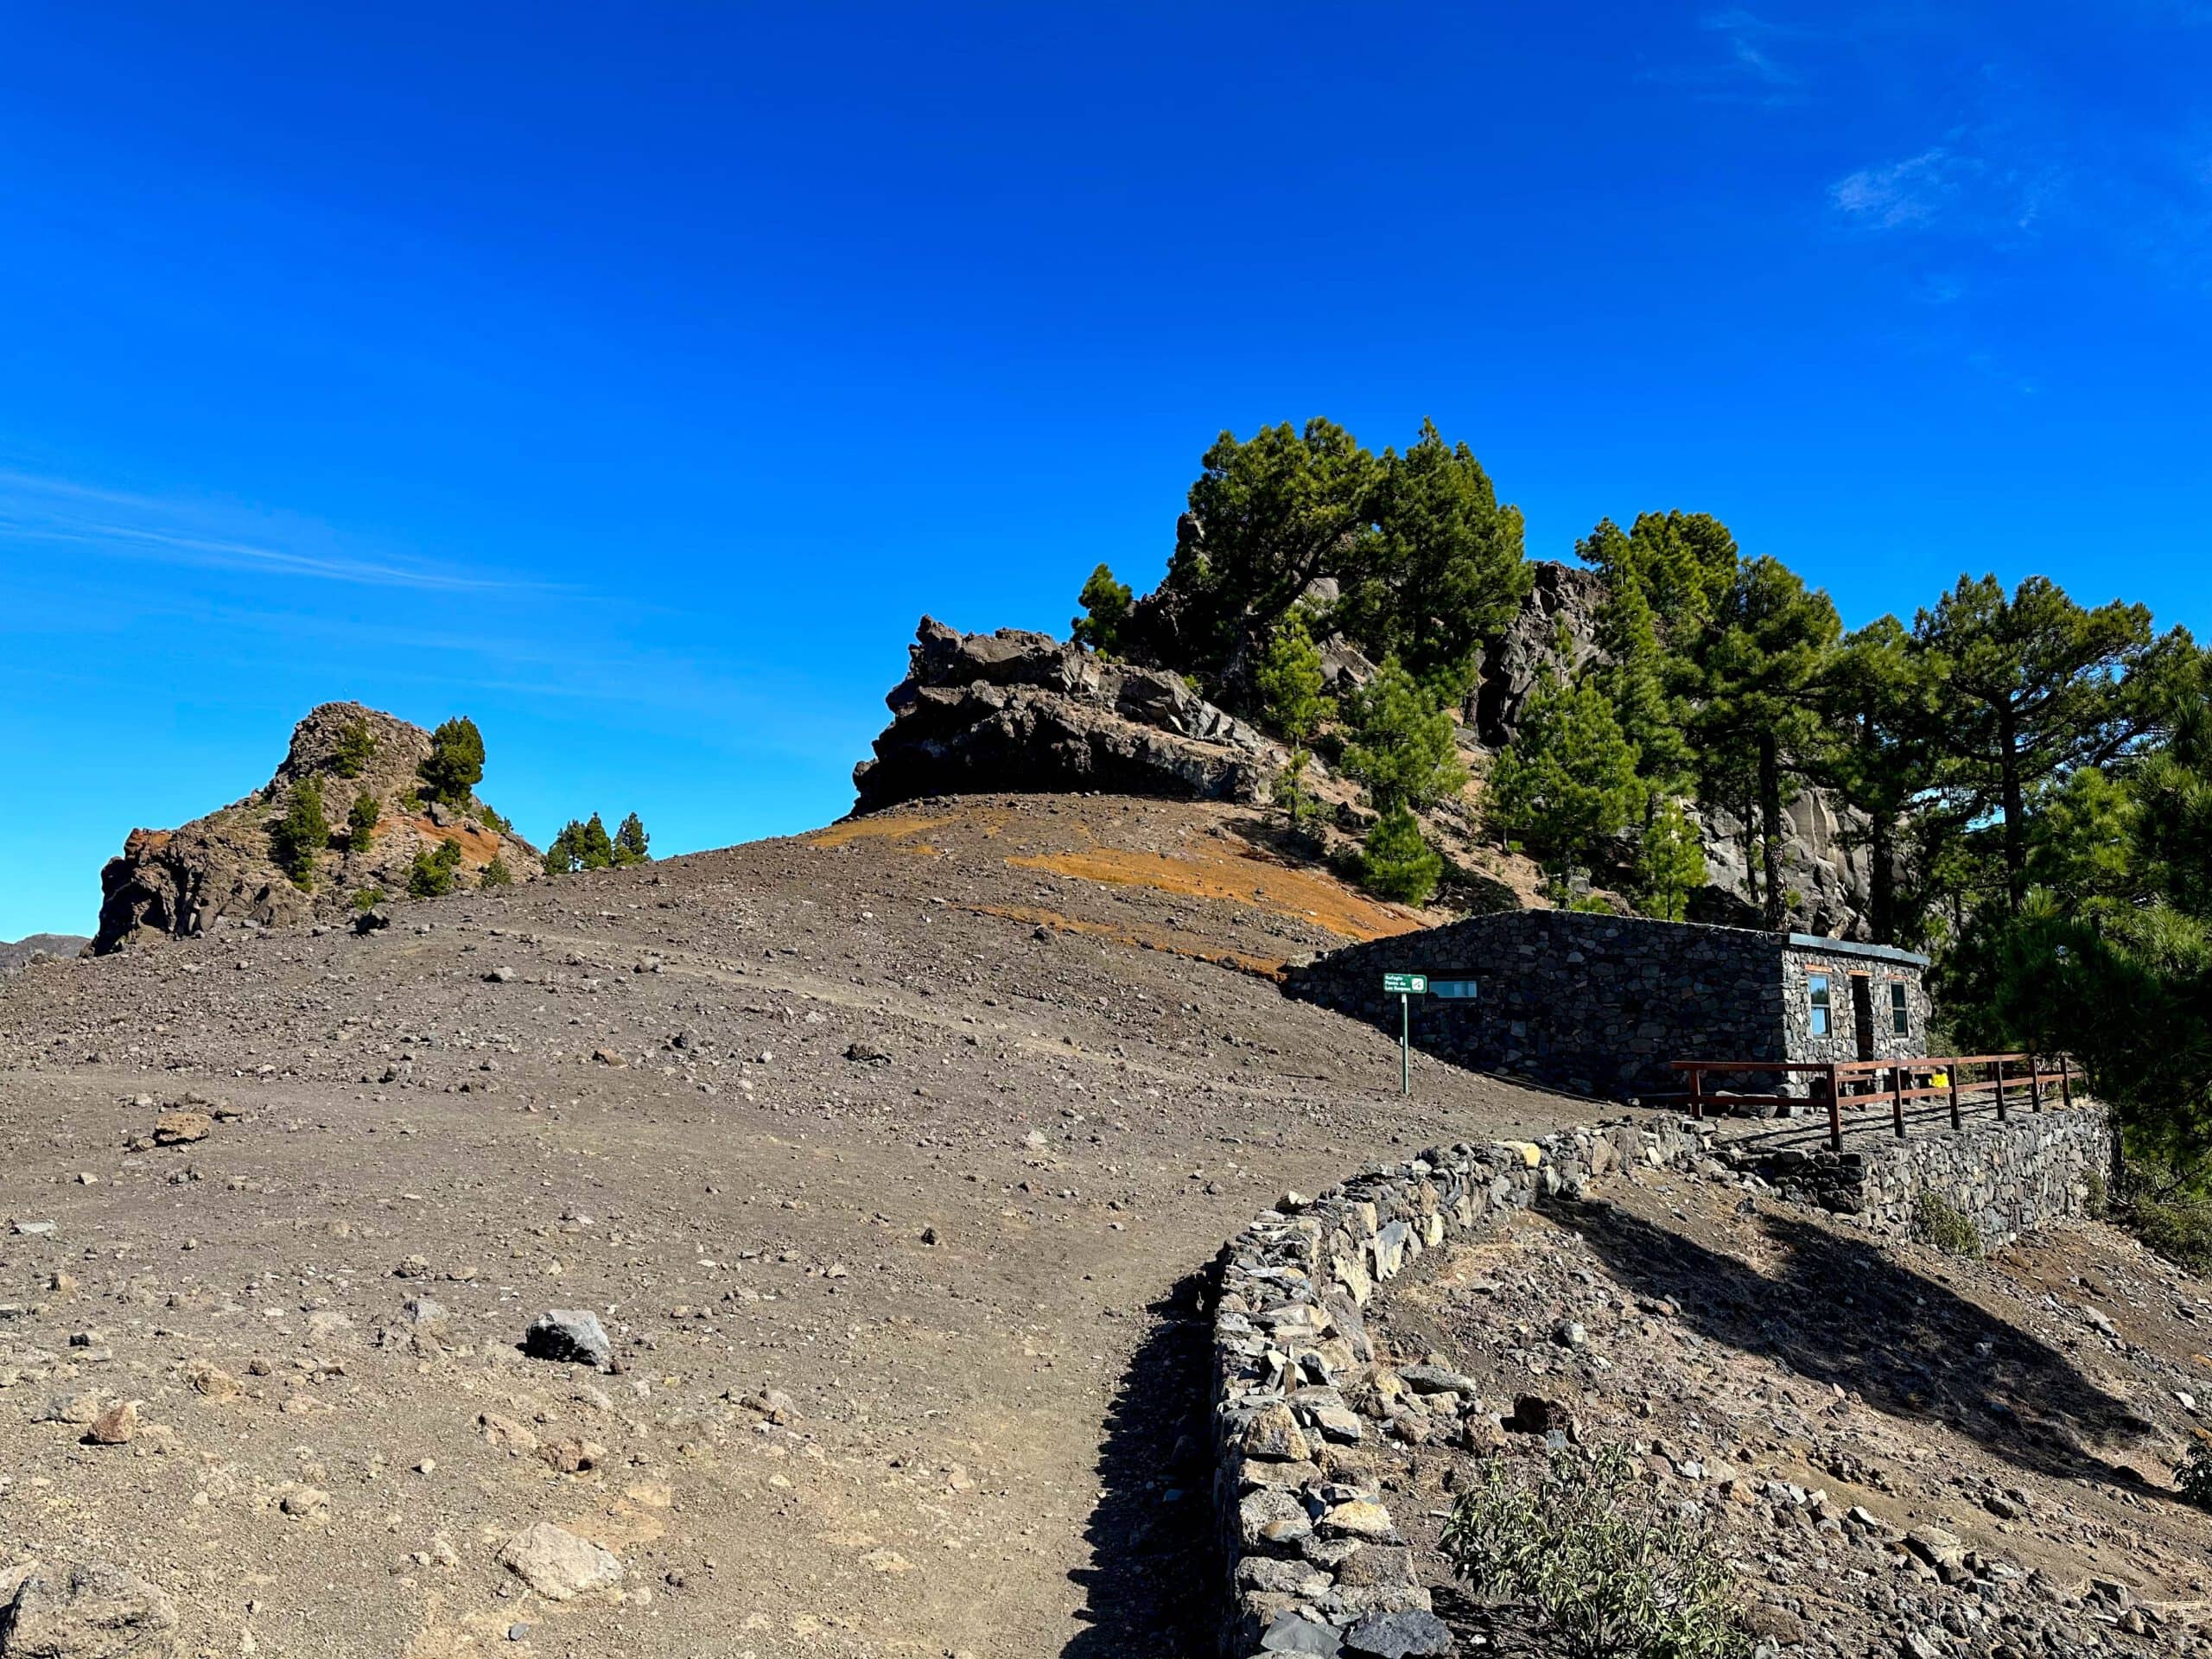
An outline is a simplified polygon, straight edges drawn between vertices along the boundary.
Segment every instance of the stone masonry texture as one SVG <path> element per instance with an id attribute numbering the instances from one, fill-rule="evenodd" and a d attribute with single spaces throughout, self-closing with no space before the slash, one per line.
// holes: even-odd
<path id="1" fill-rule="evenodd" d="M 1801 943 L 1784 934 L 1561 910 L 1503 912 L 1340 950 L 1288 971 L 1286 991 L 1397 1032 L 1400 1000 L 1381 989 L 1384 972 L 1421 972 L 1434 979 L 1474 979 L 1480 989 L 1474 999 L 1414 998 L 1411 1040 L 1426 1052 L 1473 1069 L 1515 1075 L 1577 1093 L 1621 1099 L 1672 1093 L 1686 1087 L 1673 1059 L 1825 1061 L 1859 1058 L 1851 977 L 1866 976 L 1875 1058 L 1924 1055 L 1929 1007 L 1916 962 L 1859 952 L 1837 942 Z M 1808 977 L 1829 976 L 1831 1029 L 1825 1037 L 1812 1033 Z M 1889 985 L 1894 980 L 1906 983 L 1909 1032 L 1893 1033 Z M 1772 1087 L 1754 1077 L 1732 1082 L 1738 1089 Z M 1802 1077 L 1789 1091 L 1807 1092 Z"/>

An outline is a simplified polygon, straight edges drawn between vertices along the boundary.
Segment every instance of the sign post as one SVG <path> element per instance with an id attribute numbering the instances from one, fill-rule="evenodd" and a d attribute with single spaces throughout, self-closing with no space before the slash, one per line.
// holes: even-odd
<path id="1" fill-rule="evenodd" d="M 1386 973 L 1383 976 L 1384 993 L 1400 995 L 1402 1005 L 1402 1049 L 1401 1086 L 1402 1096 L 1410 1096 L 1410 997 L 1414 995 L 1427 995 L 1427 981 L 1426 975 Z"/>

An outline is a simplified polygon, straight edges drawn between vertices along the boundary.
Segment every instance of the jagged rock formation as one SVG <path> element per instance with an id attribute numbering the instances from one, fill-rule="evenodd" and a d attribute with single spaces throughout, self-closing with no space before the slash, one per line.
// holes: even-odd
<path id="1" fill-rule="evenodd" d="M 875 758 L 855 767 L 856 810 L 866 811 L 912 798 L 943 793 L 1098 790 L 1189 799 L 1257 800 L 1287 755 L 1280 746 L 1198 696 L 1174 673 L 1110 661 L 1040 632 L 1009 629 L 967 635 L 925 616 L 911 648 L 909 675 L 886 697 L 894 720 L 874 741 Z"/>
<path id="2" fill-rule="evenodd" d="M 296 727 L 287 754 L 269 784 L 241 800 L 174 830 L 135 829 L 102 872 L 103 902 L 93 950 L 104 955 L 140 939 L 196 935 L 225 920 L 271 927 L 345 914 L 354 893 L 366 888 L 404 894 L 416 851 L 449 842 L 461 848 L 461 883 L 471 884 L 497 858 L 518 882 L 542 874 L 542 855 L 535 847 L 493 823 L 480 800 L 465 810 L 413 800 L 421 763 L 430 753 L 430 736 L 423 729 L 357 702 L 320 705 Z M 320 782 L 337 845 L 318 855 L 311 886 L 302 889 L 276 864 L 270 837 L 294 785 L 313 776 Z M 365 851 L 353 852 L 342 845 L 347 809 L 364 792 L 378 799 L 382 811 Z M 340 740 L 364 727 L 374 741 L 356 777 L 341 772 Z"/>
<path id="3" fill-rule="evenodd" d="M 1867 912 L 1872 887 L 1866 816 L 1815 788 L 1784 804 L 1781 866 L 1792 929 L 1834 938 L 1860 939 L 1872 937 Z M 1761 926 L 1761 913 L 1745 897 L 1751 890 L 1745 826 L 1734 815 L 1717 807 L 1700 807 L 1694 815 L 1700 828 L 1707 868 L 1707 885 L 1691 898 L 1690 919 L 1730 925 Z"/>
<path id="4" fill-rule="evenodd" d="M 0 979 L 21 971 L 33 963 L 43 958 L 61 958 L 77 956 L 89 942 L 81 936 L 43 933 L 30 935 L 14 942 L 0 942 Z"/>
<path id="5" fill-rule="evenodd" d="M 1605 597 L 1605 582 L 1595 570 L 1548 561 L 1534 563 L 1534 582 L 1517 616 L 1486 649 L 1473 709 L 1474 726 L 1484 745 L 1503 747 L 1518 728 L 1522 712 L 1548 667 L 1562 683 L 1598 654 L 1597 612 Z"/>

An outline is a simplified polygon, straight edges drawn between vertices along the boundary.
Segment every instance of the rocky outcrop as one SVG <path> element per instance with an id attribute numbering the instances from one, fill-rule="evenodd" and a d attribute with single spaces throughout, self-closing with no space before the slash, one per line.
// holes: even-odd
<path id="1" fill-rule="evenodd" d="M 1872 937 L 1867 911 L 1872 887 L 1866 817 L 1821 790 L 1808 790 L 1784 805 L 1781 859 L 1783 886 L 1792 930 L 1838 938 L 1863 939 Z M 1734 926 L 1761 926 L 1761 912 L 1751 903 L 1746 840 L 1743 823 L 1725 810 L 1707 806 L 1696 810 L 1707 868 L 1707 886 L 1691 897 L 1689 919 Z"/>
<path id="2" fill-rule="evenodd" d="M 430 753 L 430 736 L 422 728 L 355 702 L 320 705 L 296 727 L 287 754 L 268 785 L 241 800 L 175 830 L 135 829 L 102 872 L 103 902 L 93 950 L 102 955 L 148 938 L 194 936 L 224 922 L 280 927 L 343 916 L 363 889 L 404 894 L 416 852 L 450 842 L 461 850 L 460 885 L 473 885 L 496 859 L 517 882 L 542 874 L 542 854 L 499 823 L 479 800 L 461 810 L 416 799 L 420 764 Z M 270 837 L 296 785 L 312 777 L 320 784 L 334 844 L 318 855 L 308 886 L 296 883 L 277 865 Z M 347 811 L 363 793 L 377 800 L 381 814 L 365 849 L 355 852 L 343 843 Z M 344 746 L 364 730 L 369 736 L 365 753 L 349 760 Z"/>
<path id="3" fill-rule="evenodd" d="M 1099 790 L 1179 798 L 1256 801 L 1287 756 L 1280 746 L 1198 696 L 1175 674 L 1110 661 L 1042 633 L 1013 629 L 968 635 L 925 617 L 910 652 L 910 673 L 887 697 L 893 721 L 874 741 L 874 759 L 855 767 L 856 810 L 869 810 L 916 797 L 944 793 Z"/>
<path id="4" fill-rule="evenodd" d="M 1533 564 L 1534 581 L 1516 617 L 1486 649 L 1473 709 L 1473 722 L 1482 743 L 1492 747 L 1504 747 L 1518 729 L 1522 712 L 1548 668 L 1562 683 L 1599 654 L 1596 616 L 1605 594 L 1603 579 L 1595 570 L 1547 561 Z"/>

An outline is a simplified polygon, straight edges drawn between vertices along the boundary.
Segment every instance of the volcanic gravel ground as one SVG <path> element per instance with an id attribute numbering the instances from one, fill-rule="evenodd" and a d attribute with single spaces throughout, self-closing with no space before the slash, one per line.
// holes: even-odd
<path id="1" fill-rule="evenodd" d="M 1236 810 L 1097 797 L 931 802 L 806 837 L 392 909 L 386 932 L 264 933 L 237 928 L 98 961 L 40 963 L 0 990 L 0 1599 L 29 1567 L 103 1562 L 135 1573 L 173 1601 L 181 1655 L 1173 1655 L 1211 1650 L 1200 1278 L 1223 1239 L 1289 1185 L 1313 1190 L 1392 1147 L 1541 1132 L 1590 1108 L 1416 1059 L 1414 1099 L 1396 1098 L 1397 1051 L 1384 1034 L 1280 996 L 1271 963 L 1417 920 L 1268 857 Z M 539 1522 L 611 1551 L 620 1579 L 556 1600 L 499 1558 Z M 546 1309 L 594 1310 L 612 1341 L 611 1370 L 524 1356 L 524 1331 Z"/>
<path id="2" fill-rule="evenodd" d="M 1524 1395 L 1551 1402 L 1580 1442 L 1628 1444 L 1662 1500 L 1702 1507 L 1768 1651 L 1855 1656 L 2018 1656 L 2197 1651 L 2210 1648 L 2206 1562 L 2212 1519 L 2175 1497 L 2173 1469 L 2202 1434 L 2212 1305 L 2205 1287 L 2102 1225 L 2036 1236 L 1979 1262 L 1869 1238 L 1850 1224 L 1723 1180 L 1632 1171 L 1595 1203 L 1552 1203 L 1492 1237 L 1437 1253 L 1397 1282 L 1370 1319 L 1385 1372 L 1423 1360 L 1459 1374 L 1462 1390 L 1409 1394 L 1394 1408 L 1371 1383 L 1357 1397 L 1396 1420 L 1382 1442 L 1390 1506 L 1423 1554 L 1423 1574 L 1465 1638 L 1492 1636 L 1503 1651 L 1545 1651 L 1524 1609 L 1482 1607 L 1456 1586 L 1434 1548 L 1449 1507 L 1486 1457 L 1542 1458 L 1544 1440 L 1501 1427 Z"/>

